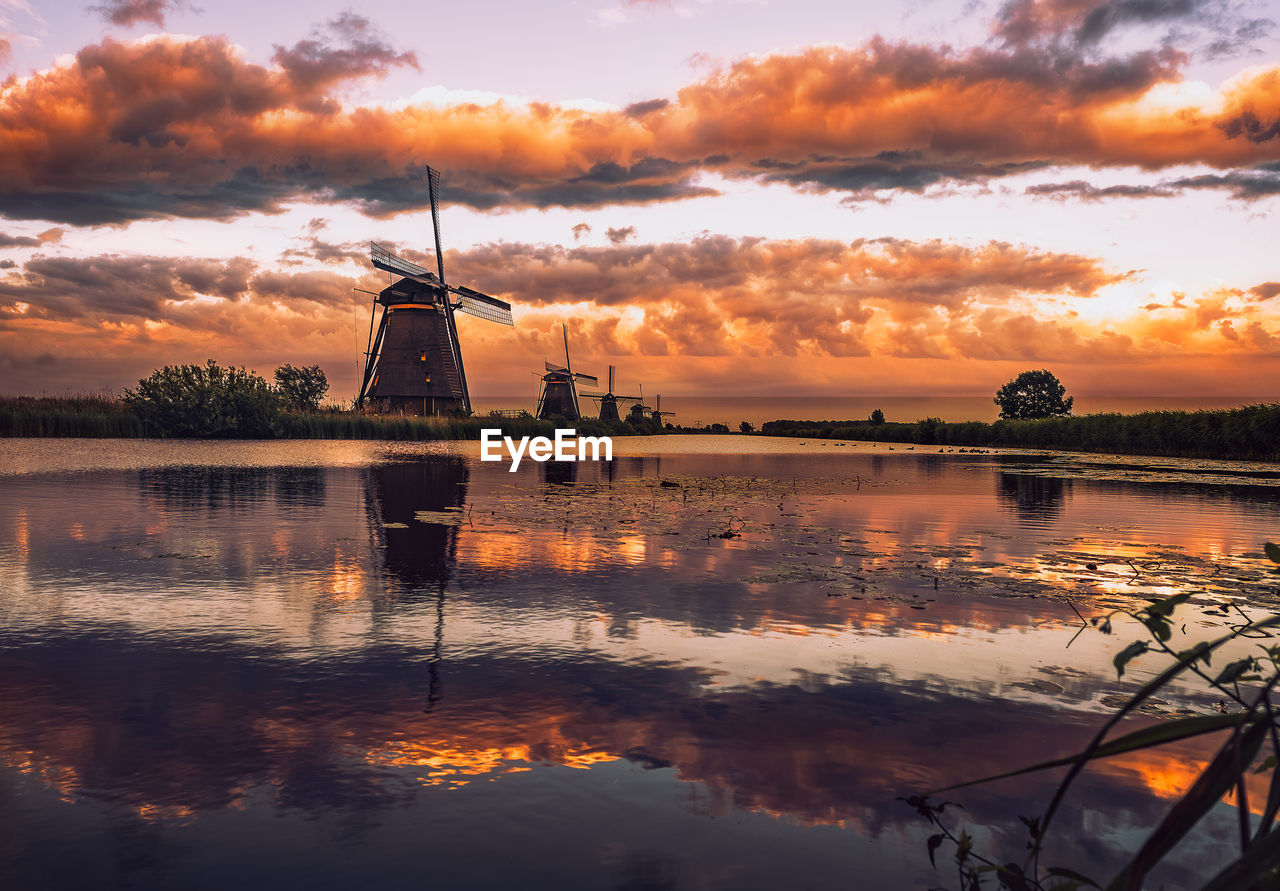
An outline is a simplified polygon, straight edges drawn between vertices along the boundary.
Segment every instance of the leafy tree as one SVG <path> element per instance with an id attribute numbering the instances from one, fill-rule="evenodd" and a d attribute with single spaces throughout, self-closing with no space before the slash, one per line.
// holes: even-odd
<path id="1" fill-rule="evenodd" d="M 882 410 L 877 408 L 871 414 L 869 420 L 871 424 L 877 426 L 885 424 L 885 416 Z"/>
<path id="2" fill-rule="evenodd" d="M 1000 406 L 1000 418 L 1013 420 L 1028 419 L 1039 419 L 1070 416 L 1074 397 L 1064 397 L 1065 387 L 1053 374 L 1046 370 L 1024 371 L 997 391 L 993 401 Z"/>
<path id="3" fill-rule="evenodd" d="M 167 366 L 140 380 L 136 390 L 126 390 L 123 398 L 150 434 L 168 437 L 226 438 L 270 438 L 280 435 L 282 429 L 280 419 L 281 399 L 275 390 L 261 377 L 243 368 L 222 368 L 211 359 L 204 365 Z"/>
<path id="4" fill-rule="evenodd" d="M 739 429 L 742 434 L 751 434 L 755 431 L 753 425 L 749 422 L 744 420 L 739 424 Z"/>
<path id="5" fill-rule="evenodd" d="M 321 368 L 317 365 L 297 367 L 287 363 L 276 368 L 274 375 L 275 384 L 288 407 L 298 410 L 316 410 L 329 388 L 326 376 Z"/>

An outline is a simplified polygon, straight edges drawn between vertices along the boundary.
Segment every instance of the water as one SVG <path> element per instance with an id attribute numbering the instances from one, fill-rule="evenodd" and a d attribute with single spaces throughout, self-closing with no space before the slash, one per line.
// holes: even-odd
<path id="1" fill-rule="evenodd" d="M 1087 617 L 1186 589 L 1197 594 L 1183 615 L 1187 639 L 1222 632 L 1217 604 L 1230 601 L 1253 614 L 1280 599 L 1259 547 L 1280 529 L 1280 467 L 1251 464 L 960 452 L 737 438 L 620 439 L 613 465 L 481 465 L 476 444 L 0 441 L 0 886 L 7 888 L 444 887 L 491 888 L 916 888 L 946 883 L 923 852 L 929 828 L 895 797 L 1071 752 L 1162 661 L 1144 656 L 1118 681 L 1110 659 L 1138 630 L 1121 621 L 1114 637 L 1083 630 L 1068 601 Z M 1194 778 L 1213 740 L 1195 740 L 1171 751 L 1112 759 L 1087 773 L 1058 821 L 1051 859 L 1107 878 Z M 979 843 L 1018 856 L 1017 816 L 1043 808 L 1055 777 L 1038 775 L 954 793 Z M 1191 887 L 1228 852 L 1235 812 L 1225 803 L 1160 877 L 1168 888 Z M 1141 718 L 1213 709 L 1199 690 L 1173 688 Z"/>

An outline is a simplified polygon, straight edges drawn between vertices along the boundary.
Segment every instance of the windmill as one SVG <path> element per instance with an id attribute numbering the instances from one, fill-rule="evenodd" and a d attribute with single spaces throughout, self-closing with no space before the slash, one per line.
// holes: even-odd
<path id="1" fill-rule="evenodd" d="M 655 408 L 649 416 L 660 425 L 664 424 L 663 418 L 667 416 L 673 416 L 675 412 L 667 412 L 661 411 L 661 397 L 659 393 L 655 398 Z"/>
<path id="2" fill-rule="evenodd" d="M 608 420 L 619 421 L 618 400 L 631 400 L 642 401 L 642 397 L 618 395 L 614 393 L 614 378 L 615 366 L 608 365 L 608 389 L 606 393 L 585 393 L 580 394 L 600 401 L 600 411 L 599 416 L 601 420 Z"/>
<path id="3" fill-rule="evenodd" d="M 577 382 L 588 383 L 593 386 L 598 386 L 598 379 L 592 375 L 572 372 L 567 337 L 567 326 L 563 326 L 566 358 L 565 366 L 556 365 L 544 359 L 545 373 L 542 378 L 543 385 L 536 412 L 536 417 L 543 420 L 558 415 L 572 422 L 581 417 L 576 386 Z"/>
<path id="4" fill-rule="evenodd" d="M 377 412 L 418 415 L 471 414 L 471 407 L 454 314 L 464 313 L 504 325 L 513 326 L 510 304 L 469 288 L 445 284 L 441 246 L 438 203 L 439 173 L 428 166 L 427 171 L 437 265 L 436 273 L 394 254 L 378 243 L 371 243 L 371 265 L 399 278 L 374 296 L 373 314 L 382 307 L 375 334 L 372 314 L 368 347 L 357 406 L 363 408 L 367 400 Z"/>

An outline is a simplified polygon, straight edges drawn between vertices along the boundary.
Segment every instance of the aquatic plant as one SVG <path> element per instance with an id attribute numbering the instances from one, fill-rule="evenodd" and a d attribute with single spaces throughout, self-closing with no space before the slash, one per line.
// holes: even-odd
<path id="1" fill-rule="evenodd" d="M 1203 891 L 1225 891 L 1276 886 L 1280 876 L 1280 713 L 1271 698 L 1280 679 L 1280 643 L 1274 643 L 1280 614 L 1255 622 L 1236 607 L 1243 620 L 1224 635 L 1179 651 L 1173 647 L 1174 613 L 1193 596 L 1187 591 L 1165 599 L 1149 599 L 1147 607 L 1127 614 L 1147 628 L 1148 639 L 1133 641 L 1112 660 L 1120 677 L 1132 660 L 1148 652 L 1163 652 L 1173 663 L 1133 694 L 1100 728 L 1081 752 L 997 775 L 902 798 L 937 830 L 926 842 L 928 856 L 936 867 L 938 849 L 950 844 L 960 888 L 979 889 L 986 877 L 994 877 L 1001 887 L 1018 891 L 1067 891 L 1087 887 L 1118 891 L 1138 891 L 1147 877 L 1227 794 L 1235 794 L 1239 848 L 1233 859 L 1205 883 Z M 1042 855 L 1055 817 L 1075 780 L 1093 760 L 1150 749 L 1215 732 L 1227 735 L 1195 782 L 1185 791 L 1126 864 L 1104 887 L 1085 873 L 1088 867 L 1041 866 Z M 976 850 L 972 836 L 947 824 L 946 811 L 956 803 L 935 798 L 962 788 L 1061 767 L 1068 768 L 1042 815 L 1018 817 L 1028 833 L 1027 853 L 1022 863 L 993 859 Z M 1231 705 L 1217 713 L 1166 720 L 1112 739 L 1107 738 L 1120 722 L 1177 679 L 1197 679 Z M 1247 779 L 1250 774 L 1271 774 L 1270 791 L 1256 824 L 1250 810 Z M 1214 668 L 1212 658 L 1240 639 L 1258 640 L 1257 650 Z M 1093 627 L 1110 635 L 1118 611 L 1092 619 Z M 1280 565 L 1280 545 L 1266 543 L 1265 554 L 1273 562 Z"/>

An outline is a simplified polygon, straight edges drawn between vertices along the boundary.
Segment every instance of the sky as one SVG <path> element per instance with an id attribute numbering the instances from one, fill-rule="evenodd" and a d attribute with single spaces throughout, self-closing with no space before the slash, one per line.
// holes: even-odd
<path id="1" fill-rule="evenodd" d="M 339 400 L 353 396 L 370 320 L 369 296 L 387 282 L 367 261 L 371 239 L 434 267 L 425 166 L 440 170 L 445 277 L 512 302 L 514 328 L 460 316 L 460 336 L 473 398 L 527 393 L 544 359 L 560 360 L 566 322 L 576 369 L 599 374 L 617 364 L 619 385 L 679 396 L 981 395 L 1028 368 L 1050 368 L 1075 395 L 1280 398 L 1280 3 L 1224 0 L 1029 0 L 860 4 L 770 0 L 640 0 L 461 4 L 309 3 L 304 14 L 235 0 L 203 6 L 184 0 L 0 1 L 0 391 L 22 394 L 121 392 L 159 366 L 216 360 L 269 374 L 281 363 L 322 365 Z"/>

